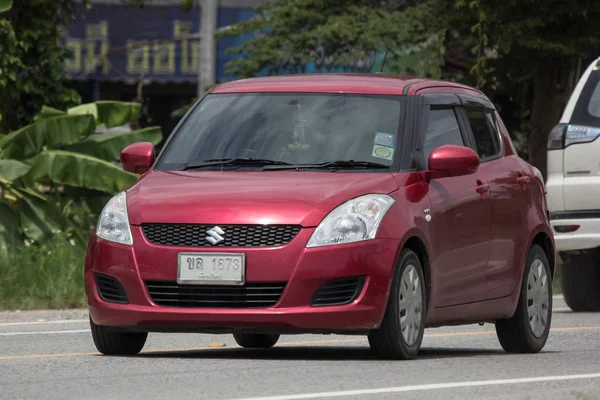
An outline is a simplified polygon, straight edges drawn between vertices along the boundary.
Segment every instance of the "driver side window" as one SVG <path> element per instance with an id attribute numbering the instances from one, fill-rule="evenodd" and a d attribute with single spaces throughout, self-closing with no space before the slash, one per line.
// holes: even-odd
<path id="1" fill-rule="evenodd" d="M 432 151 L 439 146 L 450 144 L 464 146 L 464 141 L 460 129 L 455 111 L 452 107 L 438 107 L 432 106 L 429 113 L 428 129 L 426 133 L 423 151 L 426 162 L 428 163 L 429 157 Z"/>

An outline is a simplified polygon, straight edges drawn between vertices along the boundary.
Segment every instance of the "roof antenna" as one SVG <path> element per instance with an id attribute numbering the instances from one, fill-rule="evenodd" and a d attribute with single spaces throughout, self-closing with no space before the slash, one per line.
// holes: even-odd
<path id="1" fill-rule="evenodd" d="M 383 70 L 385 66 L 385 62 L 386 63 L 389 50 L 390 49 L 387 49 L 383 60 L 382 61 L 381 69 L 380 69 L 379 73 L 383 73 Z"/>

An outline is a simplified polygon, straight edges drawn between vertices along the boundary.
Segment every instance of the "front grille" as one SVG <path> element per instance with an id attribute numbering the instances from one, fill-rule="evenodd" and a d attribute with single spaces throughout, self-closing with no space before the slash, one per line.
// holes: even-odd
<path id="1" fill-rule="evenodd" d="M 301 230 L 301 226 L 291 225 L 219 225 L 224 234 L 220 235 L 224 240 L 214 245 L 206 240 L 208 230 L 212 229 L 215 225 L 183 224 L 142 224 L 142 229 L 145 237 L 152 244 L 168 246 L 193 247 L 254 247 L 277 246 L 289 243 Z"/>
<path id="2" fill-rule="evenodd" d="M 326 306 L 347 304 L 355 300 L 361 292 L 364 282 L 364 277 L 351 277 L 328 282 L 322 285 L 315 293 L 311 301 L 311 306 Z"/>
<path id="3" fill-rule="evenodd" d="M 98 293 L 101 299 L 105 301 L 124 304 L 128 304 L 128 299 L 124 289 L 120 283 L 115 279 L 111 277 L 103 275 L 97 274 L 96 277 L 97 287 Z"/>
<path id="4" fill-rule="evenodd" d="M 155 281 L 146 281 L 145 284 L 152 301 L 158 305 L 185 308 L 264 308 L 274 306 L 279 300 L 285 287 L 285 283 L 249 283 L 244 286 L 230 286 L 180 285 L 175 282 Z"/>

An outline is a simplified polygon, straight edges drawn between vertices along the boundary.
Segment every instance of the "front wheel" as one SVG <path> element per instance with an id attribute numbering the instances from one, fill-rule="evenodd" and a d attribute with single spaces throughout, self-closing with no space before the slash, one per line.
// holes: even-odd
<path id="1" fill-rule="evenodd" d="M 96 325 L 90 318 L 90 324 L 93 341 L 98 351 L 105 355 L 136 355 L 142 350 L 145 344 L 148 334 L 147 332 L 121 332 L 115 331 L 108 327 Z"/>
<path id="2" fill-rule="evenodd" d="M 278 342 L 280 335 L 257 334 L 243 333 L 237 333 L 233 335 L 238 345 L 245 348 L 271 348 Z"/>
<path id="3" fill-rule="evenodd" d="M 530 249 L 523 277 L 518 304 L 514 315 L 508 319 L 496 321 L 496 332 L 501 345 L 506 352 L 513 353 L 536 353 L 542 350 L 546 343 L 549 334 L 552 316 L 552 280 L 549 262 L 545 253 L 540 246 L 534 244 Z"/>
<path id="4" fill-rule="evenodd" d="M 421 264 L 415 252 L 409 249 L 404 249 L 400 257 L 399 264 L 396 269 L 385 314 L 380 328 L 371 332 L 368 337 L 370 346 L 373 352 L 380 357 L 406 360 L 415 358 L 419 352 L 423 337 L 426 312 L 426 294 L 424 277 Z"/>

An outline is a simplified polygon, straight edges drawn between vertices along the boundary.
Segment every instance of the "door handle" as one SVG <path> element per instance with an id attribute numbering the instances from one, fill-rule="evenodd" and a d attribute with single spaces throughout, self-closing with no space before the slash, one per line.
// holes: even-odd
<path id="1" fill-rule="evenodd" d="M 517 183 L 520 184 L 526 184 L 530 182 L 530 177 L 528 176 L 521 176 L 517 178 Z"/>
<path id="2" fill-rule="evenodd" d="M 490 185 L 486 183 L 484 184 L 480 184 L 476 186 L 476 191 L 481 194 L 482 194 L 489 191 Z"/>

